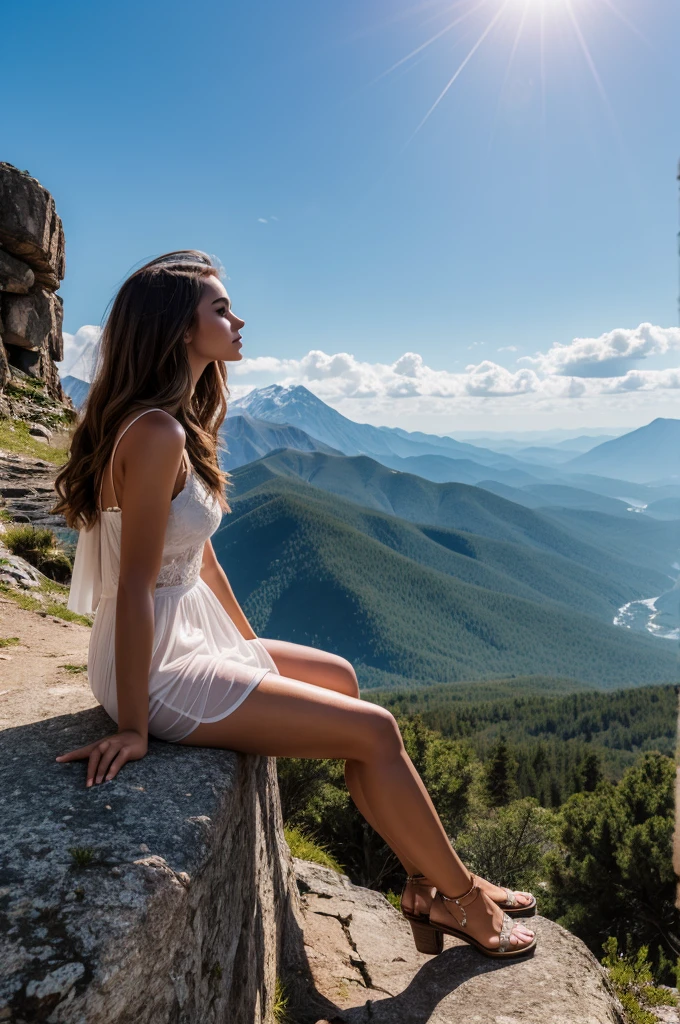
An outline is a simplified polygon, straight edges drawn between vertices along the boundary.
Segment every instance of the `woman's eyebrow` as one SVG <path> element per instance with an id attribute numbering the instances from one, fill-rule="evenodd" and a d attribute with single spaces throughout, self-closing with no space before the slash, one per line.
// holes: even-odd
<path id="1" fill-rule="evenodd" d="M 210 304 L 214 304 L 218 302 L 223 302 L 227 304 L 228 305 L 230 305 L 230 300 L 226 298 L 222 297 L 217 298 L 219 299 L 213 300 L 214 301 Z"/>

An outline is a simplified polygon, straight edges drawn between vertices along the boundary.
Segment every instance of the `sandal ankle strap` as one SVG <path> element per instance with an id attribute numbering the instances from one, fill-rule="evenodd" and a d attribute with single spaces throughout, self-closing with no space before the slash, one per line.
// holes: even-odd
<path id="1" fill-rule="evenodd" d="M 473 881 L 473 884 L 467 892 L 456 898 L 446 896 L 438 890 L 438 894 L 444 902 L 454 904 L 461 909 L 463 916 L 460 926 L 464 928 L 467 923 L 467 916 L 466 909 L 478 896 L 481 890 Z"/>

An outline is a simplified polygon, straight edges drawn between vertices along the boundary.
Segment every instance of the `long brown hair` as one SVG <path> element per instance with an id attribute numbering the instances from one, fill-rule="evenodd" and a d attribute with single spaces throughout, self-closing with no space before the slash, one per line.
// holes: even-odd
<path id="1" fill-rule="evenodd" d="M 220 269 L 200 250 L 181 250 L 164 254 L 133 272 L 123 283 L 114 298 L 101 335 L 96 367 L 83 409 L 72 434 L 69 460 L 56 476 L 54 487 L 60 499 L 50 512 L 63 515 L 69 528 L 89 527 L 96 520 L 98 491 L 121 423 L 133 409 L 164 407 L 185 429 L 187 452 L 194 468 L 219 501 L 223 512 L 231 512 L 224 493 L 230 475 L 219 468 L 218 450 L 227 450 L 223 443 L 218 443 L 218 431 L 226 416 L 228 391 L 226 364 L 216 360 L 206 366 L 192 393 L 192 375 L 184 335 L 196 323 L 196 312 L 207 276 L 220 276 Z"/>

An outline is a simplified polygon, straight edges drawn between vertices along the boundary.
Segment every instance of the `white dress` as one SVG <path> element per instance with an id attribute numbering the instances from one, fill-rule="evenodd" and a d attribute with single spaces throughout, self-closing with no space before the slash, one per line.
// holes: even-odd
<path id="1" fill-rule="evenodd" d="M 268 671 L 279 670 L 260 639 L 245 639 L 207 583 L 199 576 L 204 543 L 217 529 L 223 516 L 218 500 L 194 472 L 185 450 L 187 473 L 184 489 L 172 500 L 165 536 L 161 569 L 157 577 L 154 604 L 154 641 L 149 677 L 149 732 L 157 738 L 175 742 L 186 737 L 200 723 L 215 722 L 227 716 L 240 705 Z M 115 647 L 116 602 L 120 563 L 121 509 L 117 506 L 101 510 L 101 488 L 97 517 L 91 529 L 82 528 L 79 534 L 67 607 L 75 612 L 95 614 L 88 650 L 88 679 L 95 697 L 117 723 Z M 109 464 L 112 468 L 117 443 L 138 416 L 131 420 L 117 438 Z"/>

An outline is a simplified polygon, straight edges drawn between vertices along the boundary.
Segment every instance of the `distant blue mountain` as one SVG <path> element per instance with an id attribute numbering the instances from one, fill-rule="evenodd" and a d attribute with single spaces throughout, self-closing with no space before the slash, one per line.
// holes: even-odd
<path id="1" fill-rule="evenodd" d="M 680 481 L 680 419 L 657 418 L 649 424 L 615 439 L 608 441 L 573 459 L 564 469 L 570 473 L 584 473 L 623 479 L 641 483 Z"/>
<path id="2" fill-rule="evenodd" d="M 411 432 L 398 428 L 379 427 L 351 420 L 329 406 L 302 385 L 287 387 L 273 385 L 255 389 L 243 397 L 230 402 L 229 415 L 245 412 L 257 419 L 277 423 L 288 423 L 350 456 L 366 454 L 388 464 L 388 459 L 435 455 L 456 459 L 468 459 L 480 465 L 498 469 L 517 470 L 530 473 L 530 478 L 552 478 L 555 471 L 531 464 L 524 464 L 510 456 L 494 452 L 446 437 L 415 431 Z"/>
<path id="3" fill-rule="evenodd" d="M 61 385 L 64 391 L 71 399 L 77 410 L 81 408 L 89 391 L 90 384 L 74 376 L 68 375 L 60 379 Z"/>

